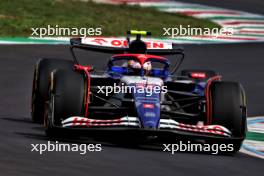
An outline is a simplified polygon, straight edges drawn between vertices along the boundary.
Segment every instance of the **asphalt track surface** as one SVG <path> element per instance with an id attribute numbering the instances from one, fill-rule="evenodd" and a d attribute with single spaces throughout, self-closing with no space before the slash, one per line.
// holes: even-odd
<path id="1" fill-rule="evenodd" d="M 253 13 L 264 14 L 264 1 L 262 0 L 175 0 L 178 1 L 189 3 L 194 3 L 206 5 L 212 6 L 225 8 L 227 9 L 240 10 Z"/>
<path id="2" fill-rule="evenodd" d="M 105 142 L 104 143 L 102 152 L 89 152 L 85 155 L 81 155 L 77 152 L 51 152 L 41 155 L 36 152 L 31 152 L 31 144 L 42 143 L 47 143 L 47 139 L 44 134 L 43 129 L 40 125 L 32 123 L 30 119 L 30 105 L 31 85 L 34 66 L 39 57 L 70 58 L 70 54 L 67 46 L 49 46 L 45 45 L 23 46 L 5 46 L 1 45 L 0 48 L 0 159 L 0 175 L 19 176 L 69 175 L 111 175 L 115 176 L 142 175 L 150 175 L 154 176 L 159 175 L 229 175 L 263 175 L 264 171 L 263 167 L 264 161 L 241 153 L 239 153 L 233 156 L 213 155 L 201 153 L 177 153 L 173 155 L 151 147 L 124 147 Z M 225 79 L 239 81 L 243 84 L 246 90 L 248 97 L 249 115 L 257 115 L 264 114 L 263 102 L 264 96 L 264 84 L 263 80 L 264 74 L 263 68 L 264 64 L 264 44 L 231 44 L 229 45 L 207 45 L 185 46 L 187 56 L 182 68 L 213 68 L 222 73 Z M 80 57 L 85 58 L 89 63 L 93 63 L 98 69 L 101 68 L 109 57 L 109 55 L 90 52 L 86 53 L 81 52 Z M 97 142 L 89 138 L 89 140 L 78 141 L 84 143 Z"/>

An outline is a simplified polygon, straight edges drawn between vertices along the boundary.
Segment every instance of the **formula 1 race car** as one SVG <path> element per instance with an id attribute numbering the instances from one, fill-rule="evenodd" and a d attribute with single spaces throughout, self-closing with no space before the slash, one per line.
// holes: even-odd
<path id="1" fill-rule="evenodd" d="M 184 58 L 183 50 L 172 43 L 160 42 L 142 42 L 141 35 L 151 35 L 147 31 L 128 31 L 127 40 L 104 38 L 72 38 L 70 48 L 74 61 L 58 59 L 40 59 L 35 68 L 32 96 L 32 121 L 43 123 L 48 137 L 58 136 L 60 130 L 66 129 L 88 131 L 96 131 L 101 130 L 125 132 L 130 131 L 146 136 L 167 137 L 175 139 L 176 136 L 218 141 L 223 141 L 234 145 L 234 153 L 239 150 L 246 133 L 246 117 L 247 113 L 245 92 L 239 83 L 222 81 L 220 75 L 211 70 L 197 70 L 193 69 L 177 71 Z M 74 52 L 76 48 L 113 54 L 107 64 L 107 69 L 99 74 L 91 65 L 80 65 Z M 181 55 L 181 59 L 172 66 L 169 60 L 161 55 Z M 136 35 L 136 39 L 131 41 L 131 35 Z"/>

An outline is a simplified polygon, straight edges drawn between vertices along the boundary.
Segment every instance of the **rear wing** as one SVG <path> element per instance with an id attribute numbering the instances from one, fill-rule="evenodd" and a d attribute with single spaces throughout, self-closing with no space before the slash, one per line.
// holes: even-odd
<path id="1" fill-rule="evenodd" d="M 127 39 L 117 38 L 97 37 L 92 37 L 90 38 L 74 38 L 70 39 L 71 48 L 76 48 L 106 53 L 115 54 L 120 54 L 129 52 L 129 45 Z M 178 47 L 176 44 L 167 42 L 159 41 L 149 40 L 145 42 L 147 46 L 146 54 L 163 55 L 171 55 L 183 53 L 183 49 Z"/>
<path id="2" fill-rule="evenodd" d="M 179 61 L 172 68 L 171 73 L 174 74 L 182 63 L 184 59 L 184 53 L 183 49 L 179 47 L 175 44 L 170 42 L 154 40 L 147 40 L 145 41 L 141 40 L 141 36 L 150 36 L 151 34 L 150 32 L 144 31 L 131 30 L 127 32 L 127 39 L 120 38 L 102 37 L 92 37 L 78 38 L 74 38 L 70 39 L 70 45 L 71 52 L 74 60 L 78 65 L 78 61 L 74 52 L 74 48 L 76 48 L 93 51 L 104 53 L 116 54 L 131 53 L 142 54 L 165 55 L 180 55 L 181 57 Z M 135 35 L 137 39 L 130 41 L 130 40 L 130 35 Z"/>

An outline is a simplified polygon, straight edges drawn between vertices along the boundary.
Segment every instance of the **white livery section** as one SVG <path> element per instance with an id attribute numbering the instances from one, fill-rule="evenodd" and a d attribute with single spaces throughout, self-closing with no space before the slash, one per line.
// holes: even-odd
<path id="1" fill-rule="evenodd" d="M 128 127 L 141 128 L 140 120 L 136 117 L 128 117 L 128 116 L 117 119 L 101 120 L 91 119 L 83 117 L 73 116 L 75 117 L 70 117 L 62 121 L 62 127 L 88 127 L 86 128 L 93 127 Z M 170 119 L 160 119 L 160 123 L 158 131 L 163 129 L 166 130 L 175 130 L 188 132 L 195 133 L 199 133 L 217 135 L 230 137 L 231 136 L 231 132 L 226 128 L 222 126 L 218 125 L 193 125 L 180 123 L 174 120 Z"/>
<path id="2" fill-rule="evenodd" d="M 124 76 L 121 78 L 121 82 L 128 84 L 126 85 L 135 84 L 151 85 L 162 86 L 163 84 L 163 80 L 159 78 L 155 77 L 143 77 L 143 78 L 140 76 Z"/>
<path id="3" fill-rule="evenodd" d="M 84 37 L 86 38 L 82 38 L 81 42 L 82 44 L 86 44 L 98 46 L 113 47 L 127 48 L 128 46 L 127 40 L 124 38 L 120 38 L 102 37 Z M 144 39 L 145 42 L 147 46 L 147 49 L 172 49 L 172 44 L 171 42 L 157 41 L 149 39 Z"/>

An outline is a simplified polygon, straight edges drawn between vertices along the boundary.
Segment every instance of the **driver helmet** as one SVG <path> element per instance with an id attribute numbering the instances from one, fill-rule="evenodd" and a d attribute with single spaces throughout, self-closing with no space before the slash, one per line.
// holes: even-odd
<path id="1" fill-rule="evenodd" d="M 140 63 L 136 61 L 132 60 L 129 60 L 128 63 L 128 67 L 131 68 L 136 69 L 140 69 L 141 67 Z"/>
<path id="2" fill-rule="evenodd" d="M 152 65 L 150 61 L 148 61 L 143 64 L 143 69 L 148 72 L 151 71 L 152 67 Z"/>
<path id="3" fill-rule="evenodd" d="M 134 70 L 140 70 L 141 68 L 141 64 L 138 62 L 134 60 L 129 60 L 128 63 L 128 67 L 133 69 Z M 142 67 L 143 67 L 144 71 L 145 69 L 145 74 L 149 74 L 152 68 L 152 65 L 150 61 L 146 62 L 145 62 Z"/>

